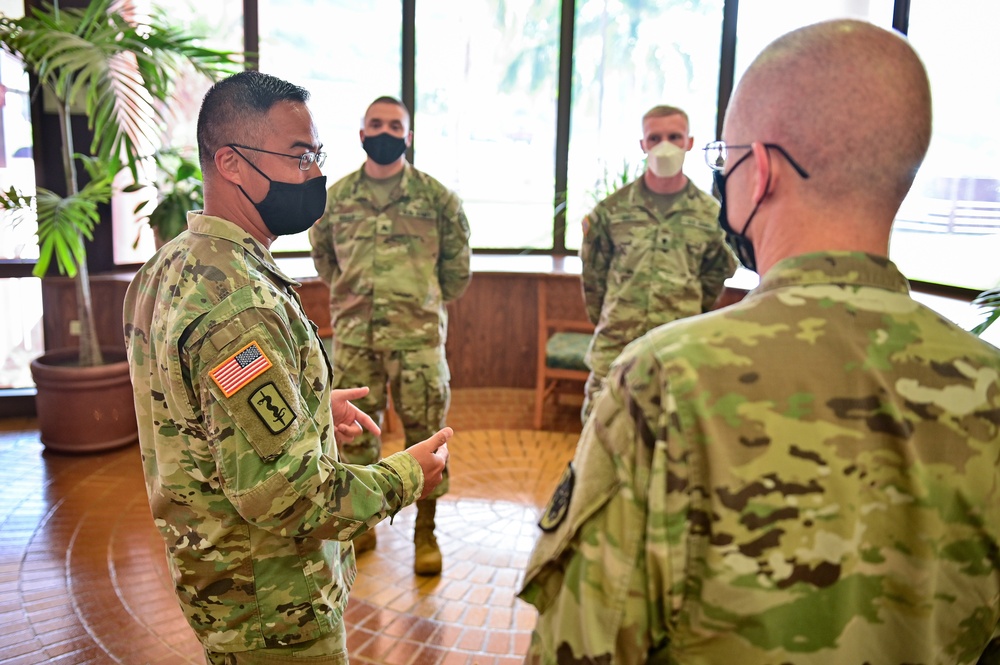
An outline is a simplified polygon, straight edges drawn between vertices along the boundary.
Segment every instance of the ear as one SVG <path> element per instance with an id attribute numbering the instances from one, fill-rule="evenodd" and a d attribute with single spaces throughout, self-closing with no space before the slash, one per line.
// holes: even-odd
<path id="1" fill-rule="evenodd" d="M 231 147 L 225 146 L 216 151 L 214 158 L 215 167 L 223 178 L 238 185 L 242 185 L 242 175 L 239 162 L 242 160 Z"/>
<path id="2" fill-rule="evenodd" d="M 363 142 L 365 138 L 365 132 L 363 128 L 359 130 L 359 140 L 363 145 Z"/>
<path id="3" fill-rule="evenodd" d="M 770 159 L 768 149 L 760 142 L 753 142 L 752 147 L 754 158 L 754 165 L 755 181 L 753 193 L 753 203 L 758 204 L 768 192 L 771 178 Z"/>
<path id="4" fill-rule="evenodd" d="M 413 131 L 411 130 L 406 133 L 407 134 L 405 138 L 405 144 L 408 148 L 412 145 L 413 135 Z"/>
<path id="5" fill-rule="evenodd" d="M 688 144 L 685 150 L 686 151 L 690 151 L 693 149 L 694 143 L 694 138 L 693 136 L 688 138 Z"/>
<path id="6" fill-rule="evenodd" d="M 640 139 L 639 142 L 640 147 L 641 151 L 645 154 L 648 153 L 648 152 L 645 145 L 645 139 Z"/>

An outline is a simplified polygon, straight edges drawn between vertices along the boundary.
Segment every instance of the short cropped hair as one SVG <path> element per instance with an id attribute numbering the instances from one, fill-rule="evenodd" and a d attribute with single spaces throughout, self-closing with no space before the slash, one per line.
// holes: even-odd
<path id="1" fill-rule="evenodd" d="M 657 117 L 665 117 L 675 115 L 679 115 L 683 117 L 687 125 L 690 126 L 689 118 L 686 112 L 682 109 L 678 107 L 667 105 L 657 105 L 648 110 L 642 117 L 642 123 L 644 124 L 647 119 Z"/>
<path id="2" fill-rule="evenodd" d="M 362 118 L 362 126 L 364 126 L 365 120 L 372 107 L 377 104 L 390 104 L 402 108 L 406 115 L 408 123 L 411 121 L 411 113 L 405 104 L 397 98 L 385 95 L 377 98 L 369 104 Z"/>
<path id="3" fill-rule="evenodd" d="M 221 147 L 233 143 L 251 144 L 263 131 L 263 124 L 267 114 L 276 103 L 283 101 L 306 103 L 310 95 L 306 89 L 273 76 L 253 70 L 246 70 L 226 78 L 214 84 L 203 99 L 197 122 L 197 138 L 201 168 L 205 172 L 213 163 L 215 154 Z"/>

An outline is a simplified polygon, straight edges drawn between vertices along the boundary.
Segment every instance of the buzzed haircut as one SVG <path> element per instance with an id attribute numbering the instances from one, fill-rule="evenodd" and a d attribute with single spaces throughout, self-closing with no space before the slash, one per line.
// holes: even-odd
<path id="1" fill-rule="evenodd" d="M 214 84 L 203 99 L 197 122 L 197 138 L 201 168 L 205 172 L 214 162 L 214 155 L 223 146 L 232 143 L 252 144 L 263 130 L 262 125 L 267 114 L 276 103 L 284 101 L 307 103 L 310 94 L 306 89 L 273 76 L 253 70 L 246 70 L 226 78 Z"/>
<path id="2" fill-rule="evenodd" d="M 401 107 L 406 114 L 407 120 L 409 123 L 411 119 L 410 112 L 406 105 L 399 99 L 391 96 L 380 96 L 370 103 L 367 108 L 362 119 L 362 125 L 363 125 L 371 108 L 377 104 L 389 104 Z"/>
<path id="3" fill-rule="evenodd" d="M 656 105 L 647 111 L 642 117 L 643 125 L 648 118 L 666 117 L 674 115 L 679 115 L 683 117 L 687 125 L 690 126 L 689 118 L 686 112 L 681 108 L 668 105 Z"/>
<path id="4" fill-rule="evenodd" d="M 854 200 L 894 212 L 905 196 L 928 149 L 931 133 L 931 94 L 925 67 L 904 36 L 862 21 L 837 19 L 803 27 L 775 40 L 748 66 L 729 109 L 738 116 L 739 141 L 776 142 L 791 153 L 810 174 L 808 190 L 826 202 Z"/>

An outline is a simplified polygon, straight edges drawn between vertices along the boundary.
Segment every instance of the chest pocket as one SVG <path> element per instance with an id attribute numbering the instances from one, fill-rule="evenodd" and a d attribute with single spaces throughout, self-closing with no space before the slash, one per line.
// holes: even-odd
<path id="1" fill-rule="evenodd" d="M 631 212 L 629 213 L 621 213 L 609 216 L 609 230 L 615 250 L 615 254 L 620 256 L 627 255 L 634 249 L 641 245 L 647 236 L 653 231 L 655 224 L 648 216 L 640 213 Z"/>
<path id="2" fill-rule="evenodd" d="M 412 203 L 403 207 L 399 210 L 397 218 L 396 233 L 409 236 L 418 236 L 423 237 L 436 236 L 438 215 L 436 211 L 425 206 Z"/>
<path id="3" fill-rule="evenodd" d="M 371 224 L 363 224 L 368 217 L 363 211 L 355 211 L 353 212 L 336 213 L 330 215 L 333 236 L 338 245 L 347 242 L 355 238 L 369 238 L 373 236 L 373 228 Z"/>

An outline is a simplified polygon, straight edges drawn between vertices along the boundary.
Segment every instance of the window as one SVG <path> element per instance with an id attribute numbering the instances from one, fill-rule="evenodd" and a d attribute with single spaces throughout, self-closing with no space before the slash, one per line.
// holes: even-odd
<path id="1" fill-rule="evenodd" d="M 7 263 L 11 268 L 6 274 L 22 274 L 26 276 L 0 278 L 0 307 L 3 323 L 0 327 L 0 390 L 26 388 L 33 385 L 29 369 L 30 361 L 43 353 L 41 297 L 41 284 L 39 279 L 30 276 L 31 262 L 39 256 L 35 237 L 36 225 L 33 215 L 22 215 L 14 225 L 7 219 L 0 221 L 0 264 Z M 28 81 L 20 61 L 4 52 L 0 52 L 0 188 L 6 191 L 15 186 L 24 195 L 34 195 L 35 182 Z M 22 2 L 5 0 L 0 3 L 0 12 L 13 17 L 23 16 Z"/>
<path id="2" fill-rule="evenodd" d="M 136 10 L 166 12 L 172 25 L 188 34 L 204 37 L 199 46 L 222 50 L 243 51 L 243 17 L 241 4 L 229 2 L 210 3 L 196 0 L 135 0 Z M 163 131 L 161 148 L 175 150 L 196 161 L 198 157 L 196 132 L 197 116 L 201 101 L 211 84 L 209 79 L 191 70 L 176 81 L 170 107 L 167 111 L 168 122 Z M 153 253 L 155 245 L 152 229 L 134 213 L 136 206 L 156 195 L 151 187 L 148 191 L 114 195 L 112 203 L 112 220 L 114 231 L 114 259 L 117 264 L 140 263 Z M 131 175 L 123 171 L 115 182 L 123 187 L 131 183 Z M 155 180 L 155 173 L 147 173 L 148 180 Z"/>
<path id="3" fill-rule="evenodd" d="M 1000 139 L 996 119 L 1000 113 L 1000 85 L 984 64 L 1000 61 L 1000 43 L 995 38 L 994 27 L 1000 19 L 1000 5 L 969 0 L 941 3 L 925 0 L 911 0 L 908 36 L 925 63 L 931 84 L 933 105 L 933 131 L 930 149 L 909 195 L 897 218 L 891 245 L 891 256 L 910 279 L 982 289 L 1000 284 Z M 955 29 L 955 17 L 963 17 L 960 30 Z"/>
<path id="4" fill-rule="evenodd" d="M 329 184 L 360 168 L 366 156 L 361 147 L 359 134 L 365 110 L 370 102 L 382 95 L 401 96 L 401 27 L 402 17 L 399 0 L 371 0 L 363 3 L 350 0 L 260 0 L 258 4 L 260 32 L 259 69 L 304 87 L 312 93 L 309 104 L 328 157 L 323 169 Z M 280 237 L 272 244 L 271 251 L 308 251 L 310 244 L 305 233 Z"/>
<path id="5" fill-rule="evenodd" d="M 579 249 L 582 239 L 581 220 L 594 204 L 644 171 L 644 156 L 638 143 L 642 137 L 641 116 L 655 105 L 666 104 L 683 108 L 690 118 L 690 133 L 695 139 L 695 147 L 685 161 L 685 173 L 699 186 L 708 191 L 713 179 L 697 148 L 715 139 L 723 0 L 697 0 L 687 3 L 611 2 L 607 0 L 583 0 L 577 3 L 575 29 L 573 87 L 567 203 L 567 248 Z"/>
<path id="6" fill-rule="evenodd" d="M 457 192 L 462 199 L 472 232 L 471 241 L 477 247 L 508 249 L 551 249 L 553 244 L 556 108 L 559 49 L 559 3 L 555 0 L 496 3 L 483 0 L 471 0 L 461 3 L 417 3 L 416 8 L 416 46 L 415 69 L 417 115 L 414 133 L 414 164 Z"/>

